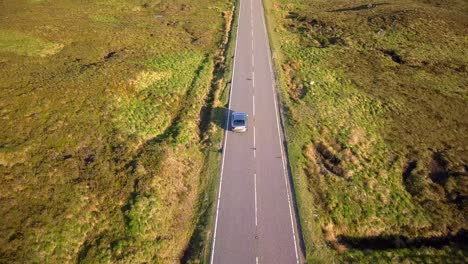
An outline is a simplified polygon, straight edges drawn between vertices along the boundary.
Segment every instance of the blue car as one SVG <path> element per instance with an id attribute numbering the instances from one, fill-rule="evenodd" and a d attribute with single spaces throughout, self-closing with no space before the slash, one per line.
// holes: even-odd
<path id="1" fill-rule="evenodd" d="M 246 113 L 242 112 L 233 112 L 231 118 L 231 131 L 236 132 L 243 132 L 247 131 L 248 116 Z"/>

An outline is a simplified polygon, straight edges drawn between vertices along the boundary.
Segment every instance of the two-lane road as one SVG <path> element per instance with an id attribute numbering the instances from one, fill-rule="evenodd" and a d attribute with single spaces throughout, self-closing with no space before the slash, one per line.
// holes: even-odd
<path id="1" fill-rule="evenodd" d="M 218 197 L 213 244 L 211 255 L 211 263 L 233 263 L 237 264 L 260 263 L 300 263 L 299 243 L 289 180 L 286 168 L 286 157 L 283 149 L 272 69 L 268 39 L 265 25 L 263 8 L 261 0 L 240 0 L 240 7 L 234 64 L 229 104 L 229 110 L 247 112 L 249 116 L 249 130 L 245 133 L 235 133 L 226 131 Z"/>

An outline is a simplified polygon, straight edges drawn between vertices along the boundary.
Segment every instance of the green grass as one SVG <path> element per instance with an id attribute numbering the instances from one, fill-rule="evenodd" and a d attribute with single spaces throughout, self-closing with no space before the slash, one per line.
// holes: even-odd
<path id="1" fill-rule="evenodd" d="M 198 210 L 194 217 L 196 226 L 188 247 L 181 261 L 184 263 L 208 263 L 210 257 L 212 245 L 212 232 L 214 229 L 214 222 L 216 210 L 217 194 L 219 183 L 219 175 L 220 169 L 222 141 L 224 135 L 224 131 L 221 127 L 226 121 L 226 110 L 228 106 L 228 96 L 232 75 L 235 44 L 236 40 L 239 6 L 239 0 L 232 7 L 232 11 L 224 12 L 225 24 L 230 30 L 223 41 L 225 48 L 222 52 L 218 54 L 218 62 L 215 72 L 215 77 L 212 81 L 212 92 L 207 101 L 211 109 L 206 114 L 206 120 L 210 122 L 206 127 L 203 136 L 206 148 L 204 150 L 208 160 L 202 170 L 202 174 L 207 175 L 200 184 L 201 191 L 197 201 Z"/>
<path id="2" fill-rule="evenodd" d="M 140 136 L 155 136 L 161 134 L 170 125 L 171 121 L 179 111 L 178 108 L 183 107 L 182 102 L 186 99 L 188 91 L 192 89 L 192 84 L 197 73 L 193 71 L 199 67 L 203 67 L 202 63 L 203 55 L 191 52 L 167 53 L 144 64 L 151 70 L 150 77 L 144 77 L 139 79 L 139 83 L 135 83 L 135 92 L 121 101 L 121 109 L 117 115 L 117 121 L 122 130 L 129 134 L 137 134 Z M 209 72 L 204 74 L 209 76 Z"/>
<path id="3" fill-rule="evenodd" d="M 91 17 L 91 19 L 92 21 L 97 22 L 106 23 L 115 24 L 119 23 L 119 19 L 115 17 L 111 16 L 99 15 L 95 15 Z"/>
<path id="4" fill-rule="evenodd" d="M 367 10 L 367 3 L 360 1 L 266 1 L 268 22 L 284 111 L 289 152 L 301 222 L 307 250 L 307 257 L 310 262 L 348 261 L 370 263 L 383 256 L 386 262 L 418 262 L 451 254 L 453 262 L 462 261 L 460 243 L 437 250 L 430 247 L 414 248 L 410 247 L 404 250 L 368 250 L 364 254 L 342 241 L 347 238 L 378 237 L 385 244 L 385 236 L 399 235 L 411 238 L 430 238 L 450 235 L 467 228 L 464 213 L 466 201 L 466 152 L 463 147 L 467 138 L 460 132 L 466 130 L 466 58 L 466 15 L 460 11 L 468 7 L 461 1 L 449 1 L 443 4 L 415 1 L 395 1 Z M 443 180 L 437 180 L 436 175 L 445 175 Z M 345 10 L 360 6 L 365 7 L 358 10 Z M 361 247 L 373 246 L 362 242 Z M 409 169 L 413 161 L 416 169 Z"/>
<path id="5" fill-rule="evenodd" d="M 4 30 L 0 30 L 0 52 L 8 52 L 15 53 L 19 55 L 34 56 L 44 57 L 52 55 L 60 51 L 63 47 L 63 45 L 53 43 L 36 38 L 20 32 L 14 31 Z"/>
<path id="6" fill-rule="evenodd" d="M 3 5 L 0 15 L 8 16 L 9 23 L 0 25 L 0 64 L 1 112 L 0 153 L 1 195 L 0 262 L 56 262 L 60 263 L 143 262 L 173 263 L 181 261 L 199 224 L 199 216 L 204 209 L 198 204 L 206 194 L 216 189 L 206 182 L 215 181 L 218 153 L 208 149 L 208 142 L 218 143 L 221 137 L 200 131 L 199 124 L 206 100 L 213 89 L 214 73 L 222 74 L 223 68 L 215 69 L 225 36 L 226 12 L 232 12 L 233 2 L 225 0 L 207 1 L 114 1 L 73 3 L 69 1 L 41 2 L 20 1 Z M 53 53 L 45 53 L 56 43 L 62 46 Z M 203 250 L 209 239 L 205 239 L 197 249 Z M 201 253 L 195 251 L 193 261 L 197 261 Z M 201 224 L 208 231 L 210 225 Z"/>

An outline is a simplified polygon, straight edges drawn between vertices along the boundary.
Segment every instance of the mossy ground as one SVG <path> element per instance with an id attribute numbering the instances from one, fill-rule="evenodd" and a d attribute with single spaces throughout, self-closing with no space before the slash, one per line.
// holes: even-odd
<path id="1" fill-rule="evenodd" d="M 198 223 L 199 198 L 212 189 L 209 177 L 215 175 L 218 152 L 206 143 L 211 134 L 216 135 L 216 126 L 205 125 L 206 132 L 198 129 L 208 95 L 218 88 L 212 83 L 219 66 L 232 15 L 233 1 L 223 0 L 130 1 L 116 0 L 76 1 L 22 1 L 2 2 L 0 10 L 0 171 L 1 177 L 0 198 L 0 263 L 132 262 L 173 263 L 181 260 Z M 193 252 L 189 261 L 196 262 L 204 257 Z M 213 145 L 220 141 L 220 136 L 213 138 Z"/>
<path id="2" fill-rule="evenodd" d="M 331 258 L 339 262 L 427 262 L 445 259 L 450 262 L 466 262 L 467 170 L 468 153 L 466 148 L 468 121 L 467 36 L 468 21 L 466 1 L 428 1 L 404 0 L 373 4 L 364 1 L 268 0 L 266 4 L 275 60 L 279 73 L 279 80 L 285 116 L 289 153 L 308 258 L 312 262 L 329 262 Z"/>

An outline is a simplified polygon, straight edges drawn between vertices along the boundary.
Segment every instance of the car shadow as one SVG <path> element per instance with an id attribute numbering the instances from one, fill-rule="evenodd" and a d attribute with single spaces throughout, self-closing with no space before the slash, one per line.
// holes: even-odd
<path id="1" fill-rule="evenodd" d="M 213 117 L 212 122 L 218 127 L 224 130 L 229 130 L 228 120 L 234 111 L 229 109 L 225 107 L 214 107 L 213 110 Z"/>

